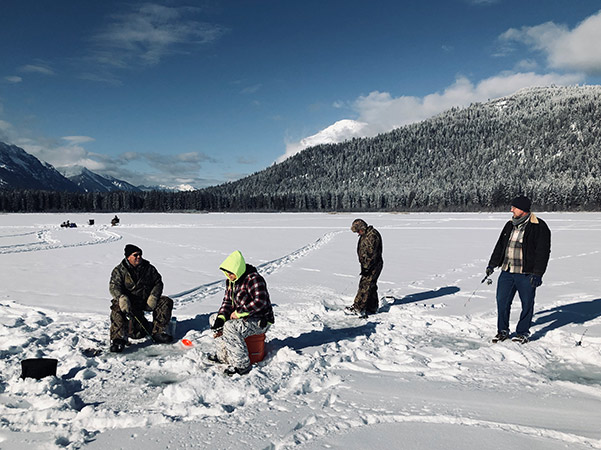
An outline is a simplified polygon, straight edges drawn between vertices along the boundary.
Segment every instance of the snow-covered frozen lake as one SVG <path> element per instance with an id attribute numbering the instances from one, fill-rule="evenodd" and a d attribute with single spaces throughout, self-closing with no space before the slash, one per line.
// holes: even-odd
<path id="1" fill-rule="evenodd" d="M 601 449 L 601 213 L 539 213 L 552 230 L 552 255 L 543 285 L 537 292 L 532 343 L 489 343 L 496 330 L 495 286 L 479 283 L 500 230 L 512 214 L 504 213 L 360 214 L 120 214 L 121 225 L 110 227 L 111 214 L 1 214 L 0 219 L 0 449 L 7 450 L 28 448 L 142 449 L 146 450 L 192 448 L 223 449 L 483 449 Z M 277 321 L 267 335 L 268 357 L 245 376 L 224 377 L 221 367 L 208 364 L 204 357 L 214 349 L 208 318 L 221 304 L 224 281 L 218 266 L 231 251 L 238 250 L 266 277 Z M 108 282 L 111 270 L 122 258 L 126 243 L 138 244 L 163 276 L 166 294 L 174 298 L 178 339 L 189 338 L 195 345 L 187 350 L 180 344 L 153 346 L 141 340 L 120 355 L 84 356 L 83 348 L 108 346 L 109 312 Z M 380 281 L 381 312 L 366 319 L 345 316 L 340 308 L 352 303 L 359 279 L 355 235 L 348 229 L 356 216 L 375 226 L 383 236 L 385 265 Z M 58 358 L 57 377 L 21 380 L 21 360 L 33 357 Z M 520 306 L 516 297 L 511 323 L 514 330 Z M 60 228 L 61 221 L 77 222 L 78 228 Z"/>

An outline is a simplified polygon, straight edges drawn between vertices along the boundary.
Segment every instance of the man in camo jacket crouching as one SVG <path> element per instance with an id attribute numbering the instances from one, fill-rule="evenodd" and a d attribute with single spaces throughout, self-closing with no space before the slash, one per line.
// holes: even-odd
<path id="1" fill-rule="evenodd" d="M 111 323 L 110 330 L 111 352 L 121 352 L 128 343 L 128 337 L 137 338 L 142 338 L 150 334 L 154 343 L 172 343 L 173 337 L 167 333 L 167 327 L 171 319 L 173 299 L 162 295 L 163 289 L 162 277 L 154 266 L 148 261 L 142 258 L 142 249 L 132 244 L 126 244 L 124 251 L 125 258 L 112 270 L 109 288 L 112 298 L 110 319 Z M 144 311 L 153 311 L 153 324 L 148 323 L 144 315 Z"/>

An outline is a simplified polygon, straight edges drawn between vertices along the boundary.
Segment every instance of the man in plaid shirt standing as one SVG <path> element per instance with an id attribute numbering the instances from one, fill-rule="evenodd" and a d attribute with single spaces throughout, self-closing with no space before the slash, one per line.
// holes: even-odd
<path id="1" fill-rule="evenodd" d="M 274 317 L 271 303 L 265 280 L 257 271 L 255 267 L 246 263 L 241 252 L 235 251 L 227 257 L 219 268 L 226 276 L 226 289 L 223 301 L 212 327 L 217 347 L 217 354 L 208 356 L 212 361 L 230 364 L 224 372 L 229 375 L 244 374 L 250 372 L 251 366 L 245 339 L 250 336 L 265 333 L 274 321 Z"/>
<path id="2" fill-rule="evenodd" d="M 492 254 L 485 275 L 490 276 L 496 267 L 501 267 L 501 273 L 498 279 L 496 298 L 498 315 L 497 328 L 497 335 L 492 339 L 493 343 L 506 340 L 509 336 L 509 320 L 512 302 L 516 292 L 518 291 L 522 306 L 522 310 L 513 341 L 523 344 L 528 343 L 534 308 L 534 303 L 536 288 L 542 284 L 542 276 L 546 270 L 550 255 L 551 233 L 546 223 L 530 212 L 531 202 L 526 196 L 519 196 L 512 201 L 511 205 L 512 219 L 506 223 L 497 242 Z"/>

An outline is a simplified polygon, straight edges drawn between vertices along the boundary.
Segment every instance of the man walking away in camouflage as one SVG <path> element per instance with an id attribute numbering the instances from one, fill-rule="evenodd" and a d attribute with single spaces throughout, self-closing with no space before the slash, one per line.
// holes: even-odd
<path id="1" fill-rule="evenodd" d="M 380 234 L 373 226 L 369 225 L 362 219 L 357 219 L 352 222 L 351 231 L 359 235 L 357 250 L 358 257 L 361 267 L 359 287 L 353 305 L 346 308 L 346 312 L 352 314 L 356 314 L 364 317 L 368 314 L 373 314 L 377 312 L 379 305 L 379 301 L 377 289 L 377 281 L 383 267 L 382 251 L 383 253 L 382 239 Z"/>
<path id="2" fill-rule="evenodd" d="M 111 323 L 110 330 L 111 352 L 121 352 L 128 343 L 128 336 L 135 339 L 142 338 L 151 333 L 154 343 L 172 343 L 173 337 L 166 332 L 171 316 L 174 301 L 168 297 L 162 295 L 163 289 L 162 277 L 154 266 L 148 261 L 142 258 L 142 250 L 135 245 L 127 244 L 124 251 L 125 257 L 112 271 L 109 288 L 112 299 L 110 319 Z M 153 324 L 149 323 L 144 316 L 144 311 L 153 311 Z"/>

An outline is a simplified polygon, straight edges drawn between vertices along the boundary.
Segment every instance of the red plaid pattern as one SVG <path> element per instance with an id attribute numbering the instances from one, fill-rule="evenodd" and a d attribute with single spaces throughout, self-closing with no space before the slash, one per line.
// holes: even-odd
<path id="1" fill-rule="evenodd" d="M 225 295 L 220 309 L 217 315 L 223 315 L 227 321 L 233 311 L 244 314 L 248 314 L 248 316 L 265 317 L 270 323 L 274 323 L 271 303 L 265 280 L 258 272 L 254 271 L 246 274 L 234 283 L 227 281 Z"/>

